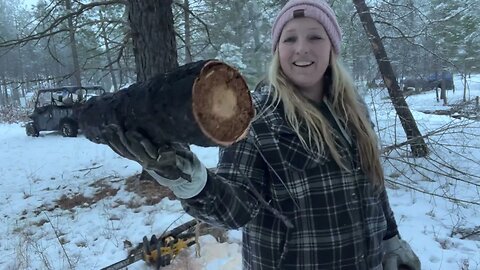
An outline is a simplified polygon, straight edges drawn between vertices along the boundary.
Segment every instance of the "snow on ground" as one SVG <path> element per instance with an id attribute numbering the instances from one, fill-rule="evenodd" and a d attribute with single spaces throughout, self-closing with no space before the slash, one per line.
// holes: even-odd
<path id="1" fill-rule="evenodd" d="M 125 239 L 134 244 L 140 243 L 144 235 L 160 234 L 167 229 L 193 219 L 184 213 L 178 201 L 165 198 L 160 203 L 151 205 L 140 195 L 129 190 L 125 179 L 140 172 L 141 166 L 117 155 L 107 147 L 89 142 L 81 135 L 76 138 L 64 138 L 56 132 L 43 133 L 37 138 L 27 137 L 21 124 L 0 124 L 0 245 L 0 269 L 100 269 L 126 257 Z M 398 185 L 390 185 L 389 194 L 402 237 L 409 242 L 420 258 L 425 270 L 447 269 L 480 269 L 480 191 L 478 177 L 462 175 L 461 171 L 468 171 L 475 175 L 480 175 L 480 139 L 480 123 L 462 120 L 452 121 L 451 117 L 425 114 L 421 111 L 447 108 L 436 101 L 434 90 L 420 95 L 410 96 L 407 100 L 423 134 L 450 123 L 459 126 L 452 130 L 439 133 L 428 139 L 432 152 L 430 161 L 405 157 L 400 151 L 392 153 L 385 164 L 387 178 L 436 194 L 471 201 L 478 204 L 457 203 Z M 217 243 L 212 236 L 201 236 L 201 257 L 195 258 L 195 247 L 189 248 L 170 266 L 164 269 L 241 269 L 241 235 L 239 231 L 231 231 L 228 243 Z M 386 90 L 372 92 L 370 103 L 384 145 L 404 141 L 404 135 L 389 102 L 385 99 Z M 194 151 L 208 168 L 217 164 L 217 149 L 194 147 Z M 470 98 L 480 95 L 480 76 L 473 76 L 469 81 Z M 457 91 L 449 94 L 449 103 L 455 103 L 463 97 L 460 77 L 455 80 Z M 396 160 L 401 158 L 432 170 L 414 170 Z M 435 168 L 435 162 L 443 159 L 458 170 Z M 128 269 L 149 269 L 143 261 L 131 265 Z M 457 181 L 442 174 L 458 176 Z"/>
<path id="2" fill-rule="evenodd" d="M 0 196 L 2 203 L 1 211 L 0 242 L 0 269 L 100 269 L 126 257 L 123 241 L 128 240 L 133 243 L 139 243 L 144 235 L 158 234 L 165 231 L 169 226 L 175 227 L 193 218 L 184 213 L 178 201 L 164 199 L 158 205 L 129 208 L 127 204 L 141 204 L 142 200 L 138 195 L 125 190 L 124 179 L 141 171 L 141 166 L 117 155 L 106 146 L 93 144 L 82 136 L 75 138 L 65 138 L 54 132 L 41 134 L 39 138 L 26 137 L 23 127 L 17 124 L 12 125 L 0 125 L 0 158 L 2 165 L 0 169 Z M 232 244 L 214 244 L 213 237 L 203 237 L 202 258 L 194 260 L 203 269 L 207 269 L 213 264 L 218 269 L 240 269 L 240 251 L 239 240 Z M 93 204 L 85 203 L 72 209 L 61 209 L 56 202 L 64 196 L 71 197 L 82 193 L 85 197 L 94 197 L 95 193 L 101 190 L 118 190 L 115 196 L 108 196 Z M 195 148 L 199 156 L 207 166 L 215 166 L 218 159 L 216 155 L 217 149 L 207 149 Z M 128 269 L 147 269 L 141 261 Z M 209 253 L 222 251 L 221 257 L 217 258 Z M 232 241 L 239 238 L 237 232 Z M 228 266 L 234 264 L 237 268 Z M 215 248 L 208 248 L 211 244 Z"/>

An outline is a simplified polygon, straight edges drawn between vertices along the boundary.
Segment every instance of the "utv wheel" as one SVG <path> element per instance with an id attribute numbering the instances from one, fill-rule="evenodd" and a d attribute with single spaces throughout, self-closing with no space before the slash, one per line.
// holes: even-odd
<path id="1" fill-rule="evenodd" d="M 37 137 L 39 136 L 39 132 L 35 126 L 31 121 L 29 124 L 28 122 L 26 126 L 25 129 L 26 127 L 26 132 L 27 136 Z"/>
<path id="2" fill-rule="evenodd" d="M 64 137 L 76 137 L 78 133 L 78 127 L 76 123 L 70 121 L 66 121 L 61 124 L 61 132 Z"/>

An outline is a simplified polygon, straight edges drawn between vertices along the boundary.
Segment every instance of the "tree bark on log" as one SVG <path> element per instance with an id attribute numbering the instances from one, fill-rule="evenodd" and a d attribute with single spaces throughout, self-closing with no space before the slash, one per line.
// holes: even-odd
<path id="1" fill-rule="evenodd" d="M 79 121 L 79 125 L 88 139 L 94 142 L 106 144 L 102 133 L 109 124 L 117 124 L 125 130 L 136 130 L 151 140 L 158 147 L 173 142 L 193 144 L 206 147 L 211 146 L 227 146 L 239 140 L 246 134 L 254 114 L 254 110 L 248 86 L 239 72 L 226 64 L 215 60 L 203 60 L 184 65 L 168 73 L 158 75 L 144 82 L 138 82 L 125 89 L 115 93 L 109 93 L 99 97 L 93 97 L 76 110 Z"/>
<path id="2" fill-rule="evenodd" d="M 353 0 L 353 2 L 359 15 L 361 21 L 370 42 L 381 73 L 384 81 L 387 87 L 390 98 L 399 117 L 400 121 L 407 136 L 407 140 L 413 140 L 410 145 L 413 157 L 424 157 L 428 155 L 428 148 L 416 124 L 415 120 L 401 91 L 391 65 L 387 54 L 370 13 L 369 9 L 364 0 Z"/>

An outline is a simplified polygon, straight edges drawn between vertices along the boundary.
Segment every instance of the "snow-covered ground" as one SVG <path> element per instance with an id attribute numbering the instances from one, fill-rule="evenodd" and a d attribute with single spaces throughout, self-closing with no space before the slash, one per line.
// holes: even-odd
<path id="1" fill-rule="evenodd" d="M 91 143 L 82 136 L 75 138 L 64 138 L 57 133 L 43 133 L 37 138 L 27 137 L 20 124 L 0 124 L 0 269 L 100 269 L 126 257 L 127 250 L 123 243 L 127 240 L 134 244 L 140 243 L 144 235 L 159 234 L 170 228 L 192 219 L 181 210 L 180 202 L 166 198 L 152 206 L 140 195 L 132 191 L 125 179 L 140 172 L 141 166 L 118 156 L 106 146 Z M 480 269 L 480 146 L 480 122 L 455 120 L 449 117 L 420 113 L 425 110 L 446 109 L 435 100 L 435 92 L 431 91 L 420 95 L 411 96 L 406 99 L 423 135 L 448 124 L 457 126 L 427 138 L 431 152 L 428 160 L 410 158 L 401 151 L 393 151 L 385 162 L 386 176 L 398 184 L 389 184 L 389 196 L 403 238 L 408 241 L 419 256 L 425 270 L 449 269 Z M 201 236 L 201 256 L 196 259 L 194 247 L 188 248 L 175 263 L 164 269 L 241 269 L 241 236 L 239 231 L 231 231 L 229 242 L 220 244 L 210 236 Z M 388 101 L 385 90 L 376 90 L 366 97 L 371 106 L 375 122 L 380 131 L 383 146 L 404 141 L 403 131 Z M 216 166 L 218 149 L 194 147 L 194 151 L 208 167 Z M 480 95 L 480 76 L 473 76 L 469 81 L 470 98 Z M 460 78 L 456 78 L 457 92 L 449 93 L 449 103 L 454 103 L 462 99 L 463 95 Z M 144 262 L 139 261 L 127 269 L 148 269 Z M 437 167 L 436 161 L 443 160 L 452 167 Z M 455 202 L 432 194 L 464 200 L 469 202 Z M 417 164 L 417 171 L 405 165 L 405 161 Z M 416 189 L 410 189 L 400 184 L 408 185 Z"/>

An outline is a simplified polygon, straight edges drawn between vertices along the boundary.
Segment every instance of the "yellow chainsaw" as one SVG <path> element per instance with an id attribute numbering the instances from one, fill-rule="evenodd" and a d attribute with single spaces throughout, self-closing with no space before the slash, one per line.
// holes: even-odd
<path id="1" fill-rule="evenodd" d="M 159 269 L 159 268 L 170 264 L 174 258 L 178 255 L 180 251 L 193 245 L 197 242 L 196 241 L 194 229 L 197 222 L 196 220 L 192 220 L 177 227 L 165 233 L 158 237 L 154 235 L 148 240 L 147 236 L 143 236 L 143 243 L 141 243 L 136 247 L 130 251 L 126 259 L 117 262 L 111 265 L 101 269 L 102 270 L 119 270 L 142 259 L 147 263 Z"/>

